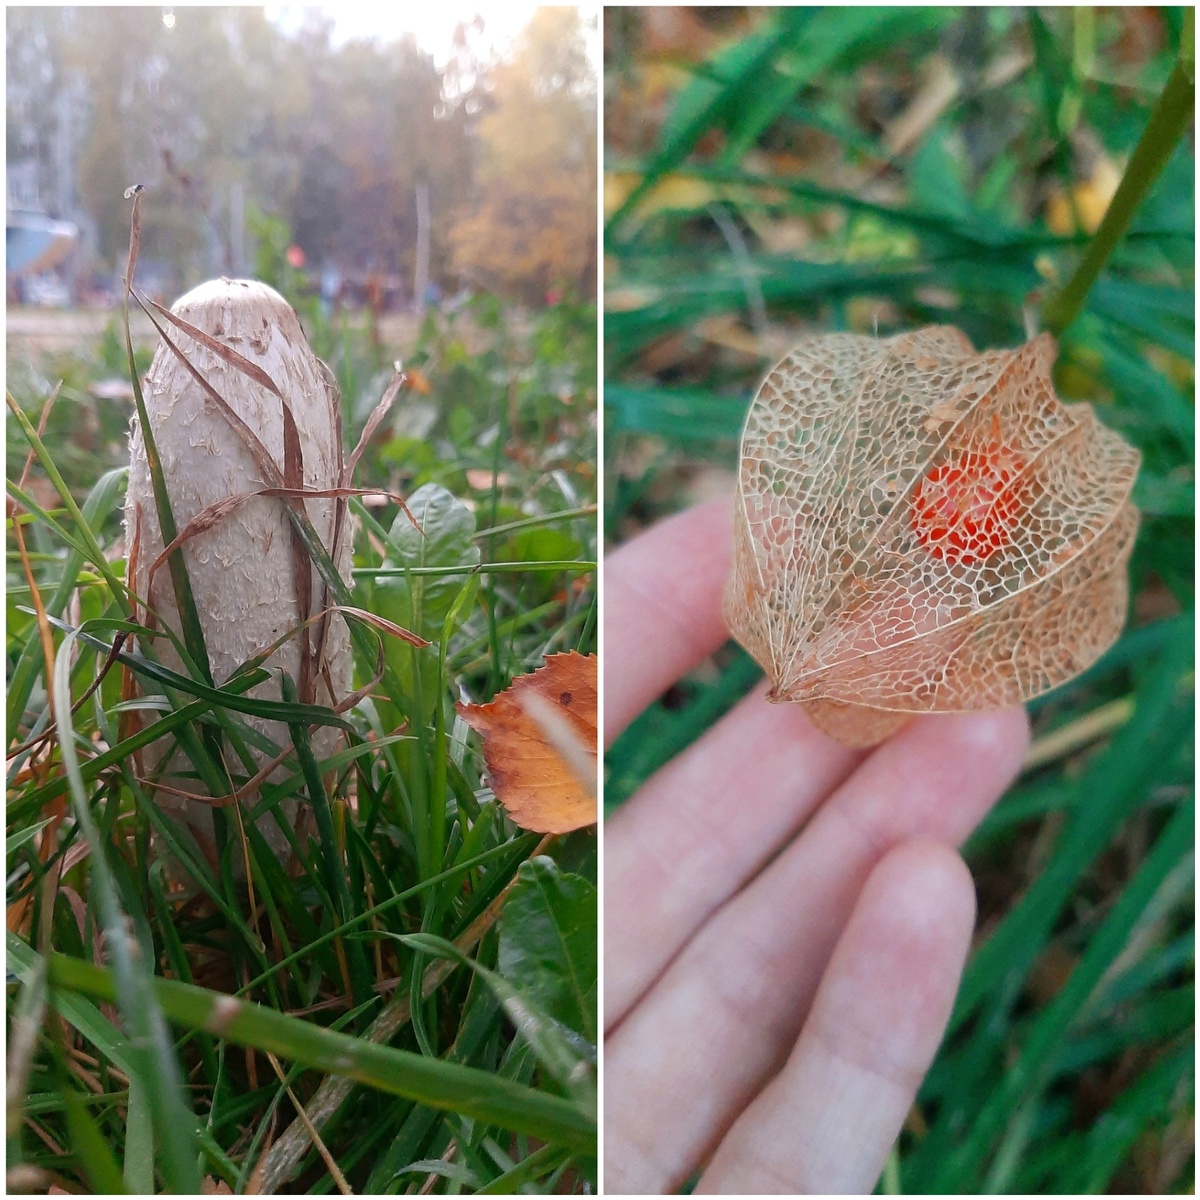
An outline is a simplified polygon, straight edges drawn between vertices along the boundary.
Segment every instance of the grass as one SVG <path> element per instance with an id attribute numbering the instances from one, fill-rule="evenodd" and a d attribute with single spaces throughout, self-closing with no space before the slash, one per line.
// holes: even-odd
<path id="1" fill-rule="evenodd" d="M 1141 25 L 1111 10 L 835 9 L 715 13 L 698 39 L 647 53 L 638 9 L 609 14 L 605 356 L 606 531 L 613 542 L 732 478 L 737 434 L 757 380 L 805 332 L 843 329 L 884 334 L 935 322 L 958 325 L 978 348 L 1019 344 L 1029 322 L 1060 331 L 1056 384 L 1066 400 L 1089 400 L 1144 456 L 1135 499 L 1142 511 L 1127 632 L 1103 659 L 1076 681 L 1030 705 L 1036 738 L 1025 771 L 965 849 L 980 892 L 979 932 L 947 1037 L 879 1186 L 910 1193 L 1190 1191 L 1193 1150 L 1194 457 L 1194 161 L 1189 137 L 1192 22 L 1165 8 Z M 731 644 L 641 716 L 609 752 L 605 801 L 615 804 L 728 710 L 761 676 L 746 654 Z M 1139 188 L 1124 183 L 1106 224 L 1090 213 L 1105 165 L 1118 166 L 1136 150 Z M 939 61 L 949 64 L 956 87 L 900 137 Z"/>
<path id="2" fill-rule="evenodd" d="M 483 295 L 455 313 L 430 312 L 410 345 L 386 345 L 372 323 L 298 303 L 311 341 L 339 376 L 348 442 L 353 445 L 401 356 L 413 385 L 367 447 L 356 477 L 380 493 L 355 498 L 354 605 L 426 638 L 423 649 L 357 623 L 355 682 L 368 692 L 342 717 L 294 698 L 271 702 L 245 695 L 262 673 L 255 663 L 214 686 L 194 637 L 182 672 L 158 664 L 131 617 L 121 526 L 129 405 L 95 396 L 95 384 L 120 369 L 121 333 L 49 361 L 10 362 L 8 652 L 9 691 L 8 922 L 10 1045 L 8 1156 L 10 1187 L 199 1192 L 201 1185 L 293 1191 L 584 1191 L 595 1178 L 596 845 L 591 831 L 545 839 L 512 826 L 487 785 L 479 750 L 453 703 L 484 702 L 554 651 L 596 649 L 595 307 L 571 302 L 530 314 Z M 175 738 L 208 794 L 225 796 L 258 769 L 254 753 L 284 753 L 283 765 L 250 807 L 216 809 L 219 860 L 212 864 L 159 809 L 136 752 L 161 736 Z M 293 869 L 280 865 L 259 830 L 295 801 L 315 814 L 316 838 L 292 838 Z M 276 747 L 243 718 L 252 714 L 287 723 L 291 743 Z M 342 730 L 337 751 L 318 762 L 310 729 L 324 722 Z M 406 496 L 421 514 L 424 537 L 384 493 Z M 559 946 L 529 967 L 528 946 Z"/>

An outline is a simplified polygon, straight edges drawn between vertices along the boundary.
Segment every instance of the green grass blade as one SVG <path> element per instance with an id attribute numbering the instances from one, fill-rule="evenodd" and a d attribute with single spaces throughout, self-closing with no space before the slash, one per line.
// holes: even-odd
<path id="1" fill-rule="evenodd" d="M 7 395 L 9 406 L 26 438 L 75 524 L 81 545 L 68 538 L 68 544 L 81 552 L 105 580 L 127 616 L 131 608 L 126 598 L 126 590 L 114 574 L 103 550 L 97 541 L 88 521 L 74 499 L 71 491 L 29 419 L 12 398 Z M 6 481 L 8 489 L 22 504 L 46 519 L 49 515 L 33 502 L 31 497 L 11 481 Z"/>
<path id="2" fill-rule="evenodd" d="M 1175 812 L 1154 847 L 1093 938 L 1064 987 L 1038 1017 L 1023 1046 L 1019 1059 L 1006 1070 L 997 1093 L 991 1095 L 952 1157 L 945 1162 L 946 1182 L 967 1178 L 972 1165 L 984 1162 L 994 1139 L 1007 1128 L 1009 1136 L 1021 1142 L 1030 1132 L 1020 1126 L 1020 1113 L 1036 1111 L 1035 1097 L 1048 1083 L 1062 1040 L 1105 973 L 1113 966 L 1162 883 L 1194 845 L 1194 810 L 1188 802 L 1176 806 Z M 983 1193 L 1007 1192 L 1010 1182 L 1001 1172 L 992 1171 L 984 1182 Z M 1014 1147 L 1012 1154 L 1002 1145 L 997 1158 L 1001 1163 L 1013 1161 L 1020 1147 Z"/>
<path id="3" fill-rule="evenodd" d="M 1097 758 L 1078 786 L 1086 801 L 1074 807 L 1070 824 L 1063 832 L 1059 849 L 1026 894 L 1024 900 L 996 928 L 975 955 L 965 975 L 950 1027 L 952 1033 L 994 989 L 1001 988 L 1012 994 L 1033 962 L 1082 872 L 1111 837 L 1158 772 L 1168 766 L 1176 746 L 1187 737 L 1192 723 L 1191 707 L 1178 704 L 1179 683 L 1192 649 L 1193 625 L 1189 619 L 1176 629 L 1175 636 L 1164 648 L 1155 671 L 1140 690 L 1133 719 L 1116 734 L 1106 752 Z"/>
<path id="4" fill-rule="evenodd" d="M 606 224 L 606 238 L 610 238 L 642 199 L 660 179 L 686 158 L 704 132 L 734 110 L 745 91 L 754 87 L 775 61 L 795 40 L 813 14 L 801 7 L 779 9 L 774 26 L 763 35 L 754 53 L 747 56 L 737 71 L 706 105 L 701 106 L 665 143 L 647 166 L 642 179 Z"/>
<path id="5" fill-rule="evenodd" d="M 585 1153 L 594 1146 L 595 1126 L 572 1102 L 513 1083 L 491 1073 L 363 1041 L 257 1005 L 238 1001 L 227 995 L 171 980 L 153 979 L 153 997 L 169 1019 L 188 1028 L 201 1029 L 232 1042 L 248 1046 L 438 1108 L 451 1111 Z M 50 957 L 49 978 L 53 985 L 111 1002 L 117 998 L 118 984 L 113 971 L 56 953 Z"/>
<path id="6" fill-rule="evenodd" d="M 1056 334 L 1061 333 L 1079 314 L 1094 283 L 1122 237 L 1127 227 L 1169 159 L 1179 139 L 1185 136 L 1192 119 L 1194 104 L 1194 9 L 1186 12 L 1185 45 L 1143 133 L 1128 162 L 1117 190 L 1111 201 L 1082 261 L 1062 289 L 1049 297 L 1044 306 L 1042 315 L 1045 328 Z"/>
<path id="7" fill-rule="evenodd" d="M 75 816 L 90 850 L 90 862 L 108 949 L 114 963 L 114 993 L 130 1035 L 130 1053 L 137 1074 L 142 1078 L 151 1097 L 165 1180 L 174 1191 L 198 1192 L 197 1152 L 194 1140 L 194 1120 L 184 1098 L 183 1083 L 161 1011 L 149 996 L 152 967 L 129 936 L 108 865 L 105 846 L 93 820 L 76 753 L 71 713 L 69 673 L 75 633 L 68 633 L 60 648 L 54 668 L 54 705 L 63 765 L 69 780 Z"/>
<path id="8" fill-rule="evenodd" d="M 9 679 L 7 709 L 9 731 L 15 731 L 28 702 L 41 660 L 40 640 L 35 629 L 25 645 Z M 118 468 L 105 473 L 89 492 L 81 509 L 80 520 L 89 529 L 103 523 L 116 504 L 121 484 L 128 472 L 128 468 Z M 61 616 L 76 586 L 77 578 L 87 559 L 83 549 L 72 547 L 62 565 L 59 580 L 52 594 L 44 603 L 47 612 L 54 616 Z M 124 592 L 119 590 L 115 596 L 123 598 Z"/>
<path id="9" fill-rule="evenodd" d="M 109 1148 L 107 1140 L 89 1111 L 83 1096 L 72 1085 L 66 1084 L 61 1091 L 72 1145 L 81 1167 L 96 1194 L 122 1194 L 126 1192 L 125 1181 Z"/>
<path id="10" fill-rule="evenodd" d="M 126 1126 L 126 1139 L 123 1175 L 125 1190 L 134 1195 L 151 1195 L 154 1190 L 154 1152 L 152 1132 L 154 1127 L 153 1117 L 149 1093 L 139 1077 L 135 1075 L 130 1078 Z"/>

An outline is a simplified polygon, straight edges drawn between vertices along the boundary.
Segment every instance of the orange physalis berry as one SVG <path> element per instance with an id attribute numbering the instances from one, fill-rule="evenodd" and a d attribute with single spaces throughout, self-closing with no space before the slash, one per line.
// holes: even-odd
<path id="1" fill-rule="evenodd" d="M 968 451 L 927 471 L 920 481 L 913 502 L 912 517 L 913 527 L 922 546 L 935 556 L 951 563 L 975 564 L 983 561 L 1011 542 L 1020 504 L 1017 483 L 1021 463 L 1011 455 L 998 448 L 979 451 Z"/>

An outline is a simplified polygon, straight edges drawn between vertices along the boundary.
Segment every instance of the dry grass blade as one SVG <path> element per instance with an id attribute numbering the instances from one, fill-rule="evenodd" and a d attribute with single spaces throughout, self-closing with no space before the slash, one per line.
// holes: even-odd
<path id="1" fill-rule="evenodd" d="M 133 197 L 130 240 L 123 298 L 123 319 L 127 362 L 134 394 L 137 424 L 140 431 L 148 479 L 145 498 L 130 503 L 126 521 L 127 536 L 135 546 L 140 544 L 143 515 L 151 508 L 164 540 L 174 539 L 176 532 L 175 518 L 164 476 L 156 439 L 149 420 L 133 349 L 129 313 L 129 300 L 140 247 L 142 184 L 135 184 L 125 191 L 126 198 Z M 205 683 L 212 683 L 212 673 L 203 630 L 196 607 L 189 575 L 182 554 L 176 553 L 168 558 L 175 605 L 180 616 L 181 629 L 188 652 Z"/>
<path id="2" fill-rule="evenodd" d="M 373 627 L 418 647 L 424 647 L 430 645 L 429 641 L 393 622 L 377 614 L 352 606 L 338 606 L 339 611 L 356 617 L 365 623 Z"/>
<path id="3" fill-rule="evenodd" d="M 268 1053 L 268 1059 L 279 1080 L 284 1086 L 287 1094 L 297 1112 L 297 1118 L 303 1125 L 310 1140 L 317 1150 L 330 1173 L 332 1179 L 343 1195 L 353 1195 L 353 1190 L 316 1129 L 312 1125 L 301 1102 L 287 1083 L 285 1074 L 275 1054 Z M 248 1192 L 253 1195 L 257 1192 L 256 1181 L 252 1180 Z"/>
<path id="4" fill-rule="evenodd" d="M 14 520 L 12 526 L 24 574 L 29 587 L 46 668 L 45 672 L 48 700 L 53 703 L 52 679 L 55 650 L 50 626 L 29 555 L 21 522 Z"/>
<path id="5" fill-rule="evenodd" d="M 190 519 L 172 542 L 167 545 L 150 566 L 148 575 L 151 582 L 171 553 L 196 535 L 210 530 L 248 501 L 258 498 L 283 498 L 287 499 L 326 498 L 343 499 L 350 496 L 383 495 L 404 507 L 404 500 L 395 494 L 372 489 L 341 487 L 333 488 L 272 487 L 237 493 L 223 498 L 206 507 Z"/>
<path id="6" fill-rule="evenodd" d="M 53 387 L 42 408 L 37 428 L 38 436 L 43 438 L 46 428 L 52 408 L 61 390 L 62 384 L 61 379 Z M 36 456 L 32 446 L 27 454 L 18 485 L 22 490 L 26 489 L 28 476 Z"/>
<path id="7" fill-rule="evenodd" d="M 231 407 L 158 323 L 150 311 L 144 298 L 135 294 L 136 298 L 153 323 L 163 343 L 178 360 L 243 440 L 253 456 L 257 465 L 271 484 L 277 487 L 286 486 L 280 469 L 257 435 Z"/>
<path id="8" fill-rule="evenodd" d="M 381 400 L 369 416 L 359 440 L 346 462 L 342 482 L 344 487 L 349 485 L 360 458 L 403 387 L 407 385 L 407 377 L 397 364 L 396 370 Z"/>
<path id="9" fill-rule="evenodd" d="M 167 320 L 185 333 L 274 395 L 287 407 L 287 402 L 273 379 L 260 367 L 234 349 L 152 299 L 141 295 L 135 295 L 144 310 L 147 302 Z"/>
<path id="10" fill-rule="evenodd" d="M 301 640 L 299 694 L 301 702 L 310 703 L 315 699 L 314 659 L 312 641 L 306 623 L 313 606 L 312 587 L 312 568 L 304 542 L 295 523 L 289 523 L 293 583 L 297 612 L 301 621 Z M 284 451 L 284 488 L 298 493 L 304 486 L 304 467 L 303 452 L 291 407 L 284 401 L 282 407 Z M 291 498 L 288 502 L 294 506 L 303 505 L 303 500 Z M 323 642 L 323 625 L 318 636 L 318 642 Z M 325 608 L 323 595 L 321 608 Z"/>
<path id="11" fill-rule="evenodd" d="M 400 369 L 397 362 L 396 372 L 379 403 L 369 416 L 359 441 L 347 460 L 342 477 L 343 486 L 348 488 L 359 460 L 399 393 L 408 384 L 408 378 Z M 421 526 L 402 497 L 389 493 L 383 493 L 395 502 L 419 531 L 424 533 Z M 379 494 L 378 489 L 373 489 L 374 494 Z M 353 494 L 369 494 L 365 491 Z"/>

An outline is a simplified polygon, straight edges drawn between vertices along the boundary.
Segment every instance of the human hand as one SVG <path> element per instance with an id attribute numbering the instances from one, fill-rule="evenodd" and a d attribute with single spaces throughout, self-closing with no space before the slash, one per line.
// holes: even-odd
<path id="1" fill-rule="evenodd" d="M 767 705 L 763 685 L 748 696 L 699 741 L 658 772 L 605 825 L 605 1192 L 667 1194 L 701 1170 L 697 1193 L 870 1193 L 944 1033 L 975 922 L 973 881 L 954 847 L 961 843 L 1019 770 L 1029 739 L 1024 710 L 921 717 L 871 753 L 846 749 L 816 732 L 797 705 Z M 658 694 L 727 639 L 719 602 L 730 562 L 732 503 L 724 498 L 671 518 L 608 557 L 605 574 L 605 736 L 607 745 Z"/>

